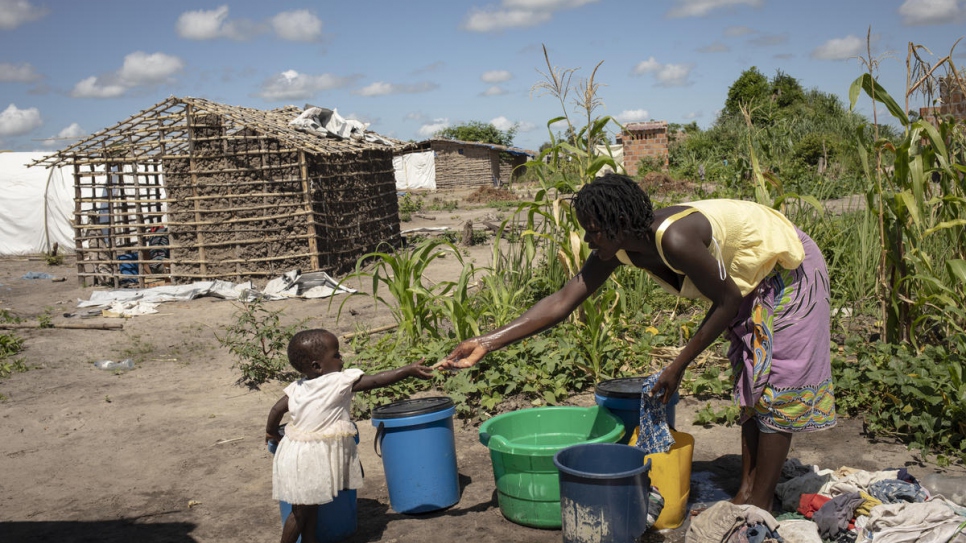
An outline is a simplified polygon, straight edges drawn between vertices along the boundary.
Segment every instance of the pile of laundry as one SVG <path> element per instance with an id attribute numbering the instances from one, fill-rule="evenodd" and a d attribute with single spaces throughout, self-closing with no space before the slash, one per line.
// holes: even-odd
<path id="1" fill-rule="evenodd" d="M 870 472 L 846 467 L 835 470 L 825 470 L 803 465 L 796 460 L 788 460 L 783 470 L 783 482 L 775 489 L 783 511 L 776 516 L 755 506 L 718 502 L 691 519 L 686 538 L 688 542 L 712 543 L 751 542 L 811 543 L 833 542 L 938 543 L 966 543 L 966 477 L 931 476 L 921 482 L 903 469 Z"/>

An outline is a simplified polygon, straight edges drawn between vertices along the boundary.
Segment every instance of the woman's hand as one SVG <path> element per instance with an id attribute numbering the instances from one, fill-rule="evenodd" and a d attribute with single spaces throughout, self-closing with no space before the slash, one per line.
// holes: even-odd
<path id="1" fill-rule="evenodd" d="M 470 338 L 462 342 L 446 357 L 435 365 L 434 368 L 451 369 L 463 369 L 473 366 L 487 354 L 489 350 L 479 338 Z"/>
<path id="2" fill-rule="evenodd" d="M 654 385 L 650 391 L 650 396 L 659 396 L 663 404 L 667 405 L 670 401 L 672 396 L 679 388 L 683 375 L 683 370 L 680 371 L 676 369 L 674 364 L 668 366 L 662 371 Z"/>

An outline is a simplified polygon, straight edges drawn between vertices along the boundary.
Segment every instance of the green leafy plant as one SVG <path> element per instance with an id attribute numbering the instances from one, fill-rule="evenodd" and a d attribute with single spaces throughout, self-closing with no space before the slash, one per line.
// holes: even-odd
<path id="1" fill-rule="evenodd" d="M 430 283 L 425 276 L 426 268 L 437 258 L 457 258 L 462 265 L 464 259 L 456 246 L 447 240 L 437 238 L 424 241 L 411 248 L 394 252 L 375 252 L 365 255 L 357 262 L 356 271 L 345 278 L 343 282 L 367 278 L 371 281 L 371 293 L 356 292 L 344 298 L 337 313 L 340 317 L 346 301 L 357 295 L 371 295 L 373 299 L 389 309 L 398 325 L 399 334 L 407 338 L 416 339 L 427 333 L 432 337 L 440 337 L 442 302 L 457 284 L 450 282 Z M 370 269 L 363 269 L 363 264 L 372 262 Z"/>
<path id="2" fill-rule="evenodd" d="M 254 387 L 273 379 L 284 379 L 294 377 L 294 372 L 288 368 L 286 353 L 288 343 L 293 335 L 304 328 L 305 319 L 285 326 L 281 322 L 282 310 L 271 311 L 265 308 L 262 300 L 257 298 L 250 301 L 241 303 L 233 316 L 234 322 L 225 327 L 224 334 L 216 337 L 219 343 L 240 360 L 235 365 L 241 372 L 240 382 Z"/>
<path id="3" fill-rule="evenodd" d="M 926 453 L 935 450 L 939 464 L 948 464 L 951 459 L 966 460 L 966 377 L 963 370 L 966 359 L 942 346 L 928 346 L 920 353 L 915 352 L 910 345 L 893 345 L 881 342 L 871 346 L 852 339 L 847 345 L 847 352 L 854 355 L 854 361 L 841 357 L 833 358 L 837 409 L 843 413 L 864 416 L 866 430 L 871 434 L 899 438 Z"/>

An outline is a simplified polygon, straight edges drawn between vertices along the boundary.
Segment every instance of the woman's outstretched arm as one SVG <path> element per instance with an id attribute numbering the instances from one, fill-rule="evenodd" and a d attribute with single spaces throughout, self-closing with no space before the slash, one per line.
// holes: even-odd
<path id="1" fill-rule="evenodd" d="M 445 358 L 435 366 L 445 368 L 465 368 L 473 366 L 488 353 L 552 327 L 562 321 L 603 284 L 620 263 L 615 259 L 604 261 L 597 257 L 596 253 L 592 253 L 581 270 L 558 291 L 542 299 L 510 323 L 488 333 L 463 341 Z"/>

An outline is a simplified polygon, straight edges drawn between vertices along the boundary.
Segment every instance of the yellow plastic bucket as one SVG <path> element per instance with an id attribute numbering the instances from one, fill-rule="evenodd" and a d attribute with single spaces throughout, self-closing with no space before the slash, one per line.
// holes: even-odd
<path id="1" fill-rule="evenodd" d="M 694 441 L 694 437 L 687 433 L 670 430 L 676 442 L 668 452 L 650 454 L 645 457 L 645 463 L 649 458 L 651 462 L 650 477 L 651 485 L 658 489 L 665 501 L 664 506 L 653 527 L 658 530 L 676 528 L 683 523 L 690 491 L 690 480 Z M 632 445 L 636 444 L 639 430 L 635 429 L 629 442 Z"/>

